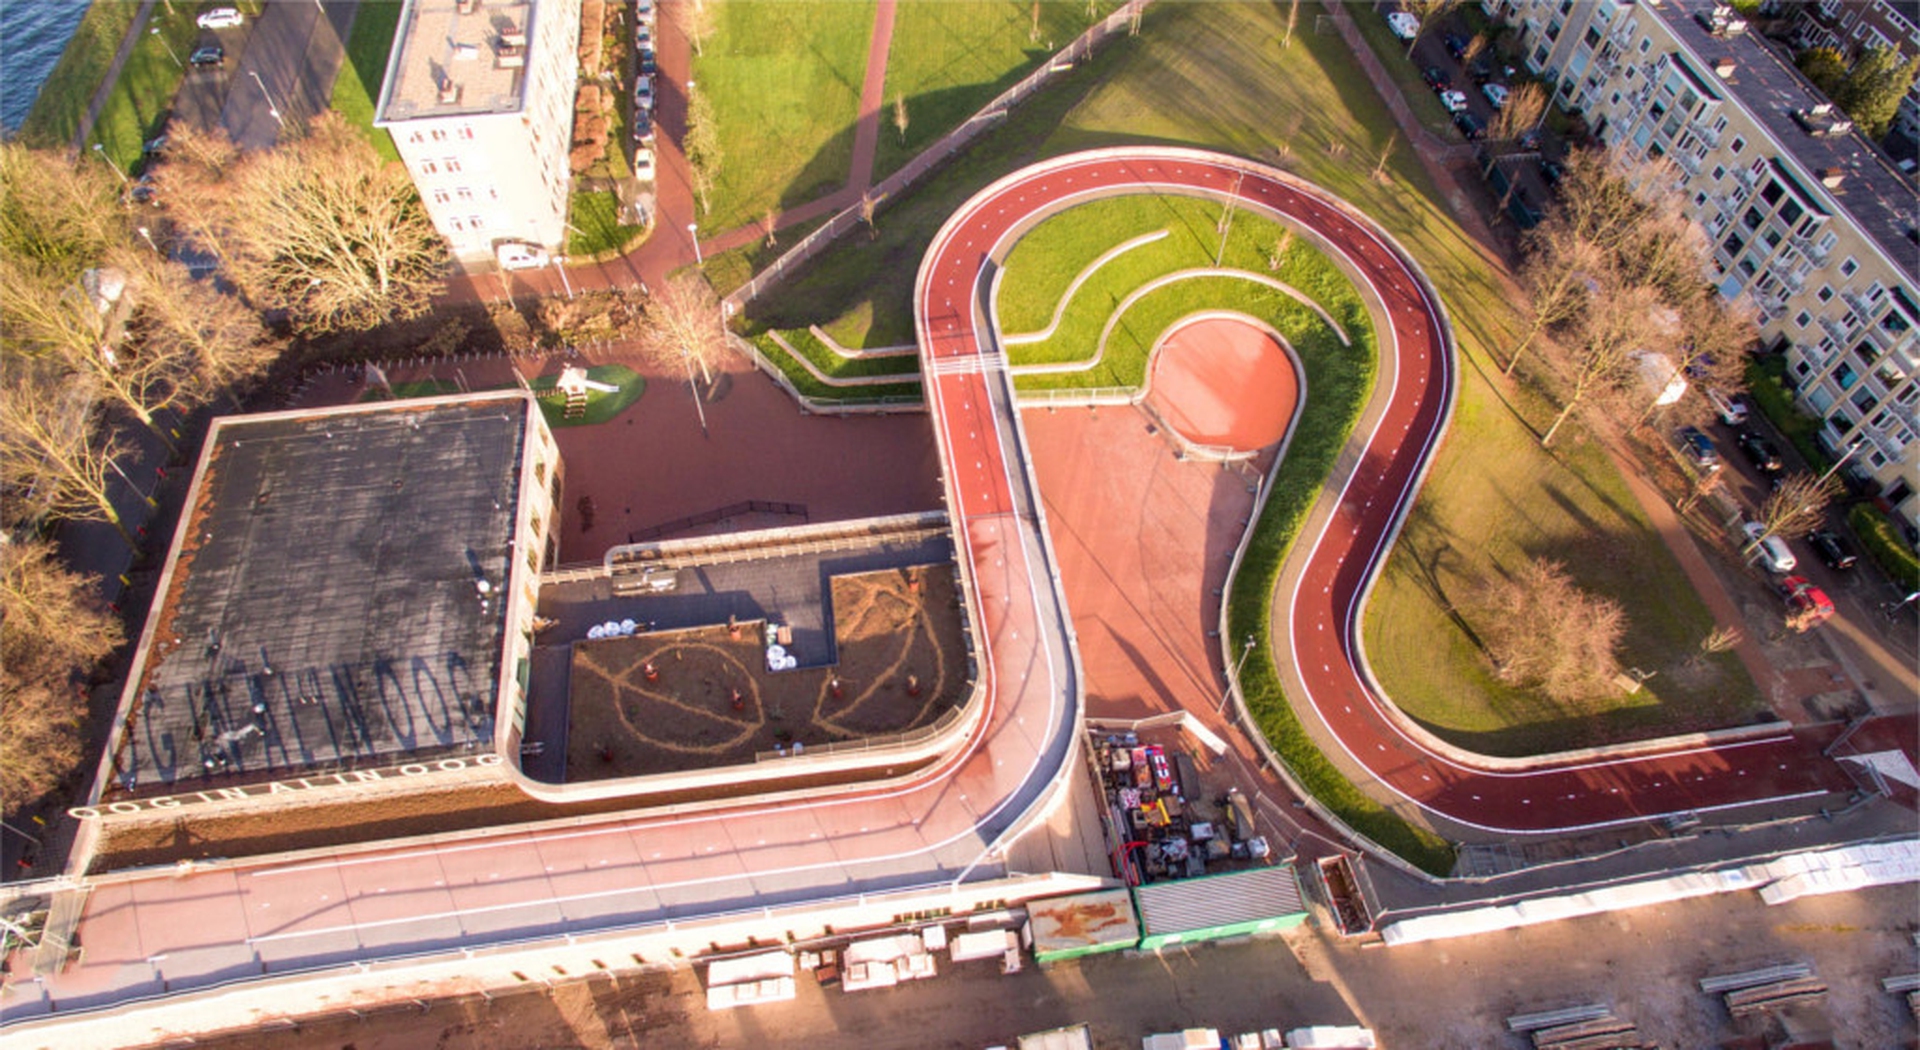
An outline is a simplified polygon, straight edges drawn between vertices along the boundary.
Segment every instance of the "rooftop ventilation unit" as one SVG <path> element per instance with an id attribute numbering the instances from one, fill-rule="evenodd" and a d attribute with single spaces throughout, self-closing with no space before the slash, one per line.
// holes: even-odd
<path id="1" fill-rule="evenodd" d="M 468 43 L 460 43 L 454 45 L 452 49 L 452 58 L 456 61 L 473 61 L 479 58 L 479 48 L 476 44 Z"/>
<path id="2" fill-rule="evenodd" d="M 1830 103 L 1822 103 L 1808 109 L 1792 111 L 1793 119 L 1811 136 L 1819 138 L 1844 136 L 1853 130 L 1854 124 Z"/>
<path id="3" fill-rule="evenodd" d="M 1732 7 L 1719 3 L 1711 11 L 1696 15 L 1697 21 L 1712 35 L 1718 37 L 1731 37 L 1745 33 L 1748 27 L 1747 21 L 1736 13 Z"/>
<path id="4" fill-rule="evenodd" d="M 439 81 L 437 94 L 439 103 L 446 105 L 454 105 L 460 101 L 462 90 L 461 86 L 450 78 Z"/>

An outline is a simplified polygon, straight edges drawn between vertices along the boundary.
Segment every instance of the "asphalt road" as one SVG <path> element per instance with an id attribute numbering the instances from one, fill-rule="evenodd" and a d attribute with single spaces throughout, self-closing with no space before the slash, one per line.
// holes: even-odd
<path id="1" fill-rule="evenodd" d="M 357 0 L 336 0 L 327 4 L 280 2 L 265 4 L 260 17 L 232 29 L 201 30 L 196 46 L 218 44 L 226 50 L 224 64 L 212 68 L 189 67 L 174 102 L 174 116 L 198 128 L 224 127 L 233 142 L 245 149 L 266 149 L 278 142 L 287 124 L 304 121 L 326 109 L 344 57 L 343 44 L 358 6 Z"/>

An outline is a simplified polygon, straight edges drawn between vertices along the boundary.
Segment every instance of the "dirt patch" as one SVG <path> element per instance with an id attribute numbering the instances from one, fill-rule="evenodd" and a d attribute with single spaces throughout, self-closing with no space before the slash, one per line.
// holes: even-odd
<path id="1" fill-rule="evenodd" d="M 835 577 L 830 582 L 837 661 L 832 667 L 769 671 L 764 623 L 754 622 L 575 643 L 569 688 L 568 779 L 576 782 L 751 763 L 757 753 L 893 734 L 928 725 L 964 700 L 968 677 L 952 566 L 923 567 Z"/>

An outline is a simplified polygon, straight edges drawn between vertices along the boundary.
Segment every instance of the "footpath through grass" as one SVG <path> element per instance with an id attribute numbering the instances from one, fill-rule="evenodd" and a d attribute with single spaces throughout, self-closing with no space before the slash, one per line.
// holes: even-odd
<path id="1" fill-rule="evenodd" d="M 719 24 L 705 42 L 705 54 L 693 59 L 693 78 L 712 106 L 718 131 L 720 160 L 711 199 L 712 210 L 699 216 L 700 227 L 717 232 L 760 220 L 770 211 L 785 210 L 840 189 L 848 179 L 854 130 L 874 17 L 871 4 L 732 0 L 711 7 Z M 685 84 L 660 84 L 660 91 L 686 90 Z"/>
<path id="2" fill-rule="evenodd" d="M 93 95 L 103 81 L 119 45 L 138 10 L 137 3 L 92 2 L 24 120 L 19 135 L 22 142 L 37 149 L 69 146 L 77 133 Z"/>
<path id="3" fill-rule="evenodd" d="M 377 2 L 358 5 L 345 47 L 344 62 L 334 85 L 330 106 L 351 123 L 361 128 L 382 158 L 397 161 L 400 157 L 387 130 L 373 127 L 378 100 L 403 4 L 396 2 Z"/>

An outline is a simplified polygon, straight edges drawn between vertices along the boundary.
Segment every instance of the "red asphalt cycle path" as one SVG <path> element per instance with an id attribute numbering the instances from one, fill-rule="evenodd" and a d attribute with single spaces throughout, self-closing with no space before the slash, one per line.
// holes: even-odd
<path id="1" fill-rule="evenodd" d="M 1295 543 L 1308 559 L 1287 585 L 1276 618 L 1276 650 L 1290 660 L 1306 700 L 1349 757 L 1399 796 L 1452 821 L 1493 832 L 1542 833 L 1578 830 L 1844 790 L 1852 785 L 1834 765 L 1783 726 L 1712 743 L 1649 745 L 1624 753 L 1547 758 L 1528 764 L 1487 760 L 1439 746 L 1407 728 L 1372 682 L 1359 645 L 1360 609 L 1447 422 L 1452 402 L 1454 355 L 1442 308 L 1402 254 L 1376 228 L 1318 190 L 1269 169 L 1220 155 L 1175 148 L 1119 148 L 1057 158 L 1003 179 L 971 200 L 939 233 L 924 262 L 916 303 L 929 401 L 953 489 L 962 495 L 953 520 L 965 546 L 970 521 L 990 519 L 1008 509 L 1003 444 L 983 414 L 979 369 L 1003 367 L 980 307 L 990 271 L 1020 229 L 1085 198 L 1131 191 L 1229 196 L 1318 232 L 1371 287 L 1385 311 L 1380 382 L 1390 385 L 1384 406 L 1330 515 Z"/>

